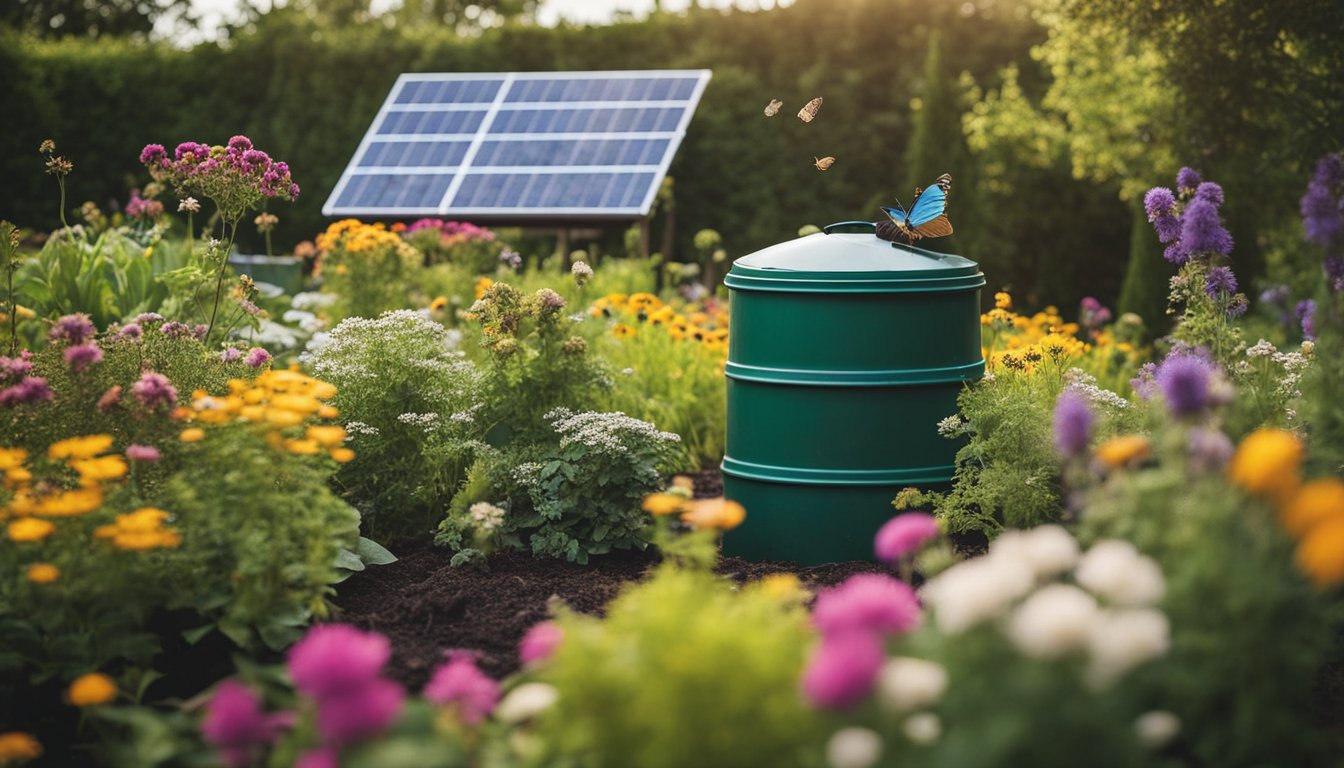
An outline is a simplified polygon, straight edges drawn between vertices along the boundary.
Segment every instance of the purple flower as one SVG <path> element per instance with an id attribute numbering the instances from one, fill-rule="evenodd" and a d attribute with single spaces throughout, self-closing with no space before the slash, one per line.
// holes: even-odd
<path id="1" fill-rule="evenodd" d="M 1166 358 L 1156 371 L 1156 379 L 1169 408 L 1175 415 L 1182 416 L 1197 414 L 1208 405 L 1210 382 L 1214 369 L 1212 364 L 1200 356 L 1191 354 L 1172 354 Z"/>
<path id="2" fill-rule="evenodd" d="M 1169 245 L 1164 249 L 1163 258 L 1168 261 L 1179 266 L 1185 264 L 1189 259 L 1190 253 L 1181 242 L 1177 241 Z"/>
<path id="3" fill-rule="evenodd" d="M 1199 173 L 1193 169 L 1188 167 L 1184 167 L 1178 172 L 1177 179 L 1177 186 L 1179 190 L 1186 191 L 1186 190 L 1193 191 L 1198 187 L 1201 182 L 1201 177 Z"/>
<path id="4" fill-rule="evenodd" d="M 312 627 L 302 639 L 291 648 L 288 654 L 288 670 L 298 690 L 317 699 L 323 699 L 346 691 L 359 690 L 376 678 L 390 656 L 390 644 L 385 636 L 372 632 L 366 633 L 350 625 L 338 624 L 325 624 Z"/>
<path id="5" fill-rule="evenodd" d="M 810 658 L 802 679 L 802 689 L 805 696 L 814 707 L 835 710 L 849 709 L 866 697 L 872 690 L 877 676 L 885 660 L 881 637 L 872 632 L 849 631 L 824 637 Z"/>
<path id="6" fill-rule="evenodd" d="M 230 347 L 223 350 L 220 354 L 221 361 L 225 363 L 230 363 L 239 360 L 242 356 L 242 352 L 238 348 Z"/>
<path id="7" fill-rule="evenodd" d="M 161 374 L 151 371 L 146 371 L 132 386 L 132 393 L 142 406 L 150 410 L 162 407 L 171 407 L 177 403 L 177 391 L 168 378 Z"/>
<path id="8" fill-rule="evenodd" d="M 1300 209 L 1308 241 L 1315 243 L 1324 247 L 1331 247 L 1344 233 L 1344 218 L 1341 214 L 1339 204 L 1326 186 L 1313 180 L 1300 202 Z"/>
<path id="9" fill-rule="evenodd" d="M 562 642 L 564 634 L 559 625 L 552 621 L 544 621 L 534 625 L 528 630 L 520 641 L 519 650 L 520 659 L 525 665 L 549 659 Z"/>
<path id="10" fill-rule="evenodd" d="M 425 699 L 439 706 L 453 707 L 461 721 L 471 726 L 479 725 L 495 707 L 500 697 L 500 688 L 498 683 L 483 673 L 474 662 L 474 654 L 462 651 L 449 652 L 448 661 L 435 671 L 423 692 Z"/>
<path id="11" fill-rule="evenodd" d="M 1303 336 L 1308 340 L 1315 340 L 1316 336 L 1315 318 L 1316 306 L 1316 302 L 1312 299 L 1304 299 L 1297 304 L 1295 308 L 1295 313 L 1300 323 Z"/>
<path id="12" fill-rule="evenodd" d="M 191 330 L 191 335 L 198 340 L 204 340 L 210 328 L 204 324 L 196 324 Z"/>
<path id="13" fill-rule="evenodd" d="M 916 552 L 925 544 L 939 536 L 940 530 L 934 517 L 924 512 L 911 512 L 896 516 L 883 525 L 875 536 L 874 546 L 877 559 L 883 562 L 892 563 Z"/>
<path id="14" fill-rule="evenodd" d="M 160 329 L 161 333 L 170 338 L 186 338 L 192 336 L 191 329 L 183 323 L 175 321 L 170 321 L 163 324 Z"/>
<path id="15" fill-rule="evenodd" d="M 1157 364 L 1149 362 L 1140 367 L 1135 378 L 1130 381 L 1132 389 L 1143 399 L 1148 400 L 1159 391 L 1155 380 L 1157 368 Z"/>
<path id="16" fill-rule="evenodd" d="M 1198 471 L 1205 472 L 1216 470 L 1224 466 L 1234 453 L 1234 447 L 1228 436 L 1215 428 L 1196 427 L 1190 431 L 1188 446 L 1192 468 Z"/>
<path id="17" fill-rule="evenodd" d="M 327 742 L 338 746 L 349 744 L 380 733 L 390 726 L 401 712 L 405 697 L 404 689 L 397 683 L 381 678 L 363 683 L 359 688 L 333 693 L 318 700 L 317 723 L 319 732 Z"/>
<path id="18" fill-rule="evenodd" d="M 103 353 L 100 347 L 95 343 L 90 342 L 69 347 L 64 351 L 64 359 L 74 373 L 78 374 L 84 372 L 89 366 L 103 361 Z"/>
<path id="19" fill-rule="evenodd" d="M 1219 294 L 1232 296 L 1237 290 L 1237 281 L 1234 274 L 1228 266 L 1219 266 L 1211 269 L 1206 276 L 1204 291 L 1211 298 L 1218 298 Z"/>
<path id="20" fill-rule="evenodd" d="M 289 198 L 291 201 L 295 201 L 300 194 L 300 187 L 295 183 L 291 183 L 289 189 Z"/>
<path id="21" fill-rule="evenodd" d="M 263 348 L 259 347 L 254 347 L 248 352 L 244 362 L 249 366 L 253 368 L 259 368 L 267 363 L 271 360 L 271 356 L 269 352 Z"/>
<path id="22" fill-rule="evenodd" d="M 241 152 L 245 152 L 253 149 L 253 144 L 249 138 L 243 135 L 235 135 L 228 140 L 227 148 Z"/>
<path id="23" fill-rule="evenodd" d="M 1086 397 L 1074 389 L 1066 388 L 1059 396 L 1055 406 L 1053 419 L 1055 448 L 1063 457 L 1075 457 L 1085 453 L 1090 442 L 1096 418 Z"/>
<path id="24" fill-rule="evenodd" d="M 138 323 L 130 323 L 117 329 L 113 335 L 113 341 L 132 341 L 140 339 L 143 334 L 143 329 Z"/>
<path id="25" fill-rule="evenodd" d="M 1172 216 L 1176 200 L 1170 189 L 1163 187 L 1154 187 L 1147 192 L 1144 198 L 1145 211 L 1150 222 L 1154 221 L 1161 216 Z"/>
<path id="26" fill-rule="evenodd" d="M 211 150 L 209 145 L 188 141 L 178 145 L 175 150 L 175 159 L 180 162 L 185 159 L 199 161 L 208 157 Z"/>
<path id="27" fill-rule="evenodd" d="M 76 345 L 80 344 L 89 339 L 95 334 L 96 330 L 88 315 L 83 313 L 77 313 L 64 316 L 57 320 L 48 335 L 48 340 L 53 343 L 64 341 Z"/>
<path id="28" fill-rule="evenodd" d="M 154 164 L 166 158 L 167 154 L 164 146 L 160 144 L 148 144 L 143 149 L 140 155 L 140 163 L 147 165 Z"/>
<path id="29" fill-rule="evenodd" d="M 1195 199 L 1188 204 L 1182 216 L 1181 244 L 1186 253 L 1193 254 L 1212 252 L 1227 255 L 1231 253 L 1233 242 L 1229 233 L 1222 227 L 1215 204 L 1203 199 Z"/>
<path id="30" fill-rule="evenodd" d="M 30 373 L 33 366 L 31 362 L 24 357 L 11 358 L 0 356 L 0 385 L 21 379 Z"/>
<path id="31" fill-rule="evenodd" d="M 0 391 L 0 407 L 9 407 L 20 404 L 26 404 L 54 400 L 54 395 L 44 377 L 29 377 L 23 379 L 16 384 Z"/>
<path id="32" fill-rule="evenodd" d="M 137 324 L 144 325 L 155 323 L 159 323 L 163 321 L 164 317 L 158 313 L 148 312 L 146 313 L 141 313 L 134 318 L 134 322 Z"/>
<path id="33" fill-rule="evenodd" d="M 137 444 L 130 444 L 125 450 L 125 457 L 133 461 L 147 463 L 157 462 L 161 457 L 159 450 L 153 446 Z"/>
<path id="34" fill-rule="evenodd" d="M 1235 294 L 1229 300 L 1225 309 L 1225 313 L 1228 318 L 1234 319 L 1242 316 L 1249 310 L 1249 300 L 1242 294 Z"/>
<path id="35" fill-rule="evenodd" d="M 205 715 L 199 727 L 204 740 L 217 748 L 222 763 L 230 768 L 241 768 L 255 764 L 263 749 L 277 739 L 281 729 L 292 726 L 294 719 L 293 713 L 280 713 L 268 715 L 262 710 L 260 698 L 250 689 L 239 681 L 229 680 L 220 684 L 205 710 Z"/>
<path id="36" fill-rule="evenodd" d="M 920 620 L 920 607 L 914 591 L 905 583 L 886 575 L 870 573 L 852 576 L 839 586 L 823 591 L 818 595 L 813 611 L 813 624 L 825 634 L 829 635 L 855 630 L 867 632 L 905 633 L 917 626 Z"/>
<path id="37" fill-rule="evenodd" d="M 1202 182 L 1197 187 L 1194 194 L 1196 199 L 1203 200 L 1212 204 L 1216 207 L 1221 206 L 1224 202 L 1224 192 L 1219 184 L 1212 182 Z"/>

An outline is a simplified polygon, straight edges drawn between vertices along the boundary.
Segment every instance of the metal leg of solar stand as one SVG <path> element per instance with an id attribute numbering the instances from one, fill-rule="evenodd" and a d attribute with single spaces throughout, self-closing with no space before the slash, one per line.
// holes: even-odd
<path id="1" fill-rule="evenodd" d="M 567 260 L 570 252 L 569 241 L 569 229 L 566 227 L 562 227 L 558 230 L 556 252 L 559 257 L 563 267 Z"/>

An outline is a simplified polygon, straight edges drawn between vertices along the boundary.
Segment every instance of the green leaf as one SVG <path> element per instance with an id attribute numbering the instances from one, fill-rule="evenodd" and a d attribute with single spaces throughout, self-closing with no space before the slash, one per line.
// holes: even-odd
<path id="1" fill-rule="evenodd" d="M 384 565 L 396 562 L 398 558 L 388 550 L 373 540 L 361 536 L 358 541 L 356 552 L 366 565 Z"/>
<path id="2" fill-rule="evenodd" d="M 353 572 L 363 571 L 366 567 L 364 561 L 357 554 L 346 549 L 341 549 L 337 553 L 334 565 L 338 568 Z"/>

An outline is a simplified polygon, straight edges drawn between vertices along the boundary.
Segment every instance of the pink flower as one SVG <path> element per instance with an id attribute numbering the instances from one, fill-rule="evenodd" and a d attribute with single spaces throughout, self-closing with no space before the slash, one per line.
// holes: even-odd
<path id="1" fill-rule="evenodd" d="M 200 725 L 202 737 L 218 749 L 221 762 L 230 768 L 241 768 L 252 764 L 265 746 L 274 743 L 281 729 L 292 726 L 294 718 L 292 713 L 285 712 L 267 715 L 262 709 L 259 697 L 245 685 L 235 680 L 228 680 L 219 685 L 213 697 L 207 705 L 205 716 Z"/>
<path id="2" fill-rule="evenodd" d="M 815 707 L 825 709 L 847 709 L 858 703 L 872 691 L 877 676 L 885 660 L 881 638 L 876 633 L 863 631 L 848 631 L 826 636 L 812 654 L 802 680 L 802 689 L 805 696 Z"/>
<path id="3" fill-rule="evenodd" d="M 75 345 L 81 344 L 86 340 L 92 338 L 95 333 L 95 328 L 89 316 L 83 313 L 66 315 L 58 319 L 48 334 L 48 339 L 53 343 L 65 341 Z"/>
<path id="4" fill-rule="evenodd" d="M 220 354 L 220 358 L 222 362 L 227 363 L 235 362 L 241 358 L 242 354 L 240 350 L 234 347 L 230 347 L 223 350 Z"/>
<path id="5" fill-rule="evenodd" d="M 124 456 L 133 461 L 150 463 L 158 461 L 161 457 L 159 450 L 153 446 L 135 444 L 127 445 Z"/>
<path id="6" fill-rule="evenodd" d="M 267 363 L 271 360 L 271 356 L 269 352 L 263 348 L 259 347 L 254 347 L 248 353 L 244 362 L 249 366 L 253 368 L 259 368 Z"/>
<path id="7" fill-rule="evenodd" d="M 911 512 L 894 517 L 880 528 L 875 538 L 875 551 L 877 559 L 883 562 L 891 563 L 916 552 L 926 543 L 939 535 L 938 525 L 932 516 L 923 512 Z"/>
<path id="8" fill-rule="evenodd" d="M 55 396 L 44 377 L 28 377 L 21 380 L 16 384 L 4 389 L 0 389 L 0 407 L 8 407 L 19 404 L 24 404 L 52 400 Z"/>
<path id="9" fill-rule="evenodd" d="M 288 656 L 288 669 L 296 687 L 302 692 L 319 700 L 349 691 L 359 690 L 375 679 L 390 657 L 390 643 L 385 636 L 372 632 L 366 633 L 350 625 L 338 624 L 315 625 L 304 637 L 290 649 Z"/>
<path id="10" fill-rule="evenodd" d="M 307 751 L 298 757 L 293 768 L 339 768 L 339 755 L 336 749 L 328 747 L 324 747 Z"/>
<path id="11" fill-rule="evenodd" d="M 813 611 L 813 623 L 826 636 L 858 630 L 870 633 L 882 632 L 899 634 L 913 629 L 920 622 L 920 608 L 914 592 L 906 583 L 885 575 L 872 573 L 855 575 L 839 586 L 819 593 Z"/>
<path id="12" fill-rule="evenodd" d="M 177 401 L 177 391 L 168 378 L 161 374 L 151 371 L 146 371 L 132 386 L 132 393 L 143 406 L 148 409 L 154 409 L 161 406 L 172 407 Z"/>
<path id="13" fill-rule="evenodd" d="M 92 342 L 69 346 L 64 353 L 64 359 L 74 373 L 81 373 L 94 364 L 101 362 L 103 358 L 103 352 L 97 344 Z"/>
<path id="14" fill-rule="evenodd" d="M 563 640 L 563 631 L 556 622 L 547 621 L 534 624 L 525 634 L 520 642 L 519 653 L 521 661 L 525 664 L 530 664 L 548 659 L 553 653 Z"/>
<path id="15" fill-rule="evenodd" d="M 379 734 L 392 724 L 400 713 L 404 704 L 405 692 L 399 684 L 388 680 L 376 679 L 361 684 L 358 688 L 348 689 L 318 699 L 317 724 L 319 732 L 325 741 L 338 746 L 353 743 L 362 739 Z"/>
<path id="16" fill-rule="evenodd" d="M 500 698 L 500 689 L 498 683 L 484 674 L 474 663 L 474 654 L 462 651 L 449 652 L 448 661 L 437 669 L 423 691 L 424 697 L 429 701 L 440 706 L 454 706 L 461 721 L 472 726 L 478 725 L 494 708 Z"/>
<path id="17" fill-rule="evenodd" d="M 114 385 L 102 394 L 97 403 L 98 410 L 104 412 L 109 412 L 119 407 L 122 390 L 121 385 Z"/>

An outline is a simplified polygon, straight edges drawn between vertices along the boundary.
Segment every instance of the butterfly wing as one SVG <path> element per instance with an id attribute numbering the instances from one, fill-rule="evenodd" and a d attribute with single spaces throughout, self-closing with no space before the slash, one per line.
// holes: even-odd
<path id="1" fill-rule="evenodd" d="M 938 184 L 924 190 L 919 194 L 911 205 L 908 217 L 910 227 L 917 227 L 932 221 L 945 213 L 947 195 L 945 190 Z"/>
<path id="2" fill-rule="evenodd" d="M 899 227 L 904 229 L 907 225 L 908 217 L 907 213 L 902 209 L 898 203 L 896 207 L 890 207 L 882 206 L 881 209 L 890 219 L 894 223 Z"/>
<path id="3" fill-rule="evenodd" d="M 823 101 L 822 97 L 816 97 L 803 106 L 800 110 L 797 116 L 805 122 L 811 122 L 817 115 Z"/>
<path id="4" fill-rule="evenodd" d="M 953 234 L 953 229 L 951 224 L 945 213 L 932 220 L 920 225 L 912 227 L 912 231 L 917 235 L 921 237 L 941 237 Z"/>

